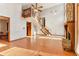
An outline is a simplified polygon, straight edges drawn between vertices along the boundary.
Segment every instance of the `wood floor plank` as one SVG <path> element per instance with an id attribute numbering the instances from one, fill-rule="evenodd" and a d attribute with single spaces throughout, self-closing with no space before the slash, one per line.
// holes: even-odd
<path id="1" fill-rule="evenodd" d="M 53 39 L 50 39 L 46 38 L 48 39 L 43 38 L 39 38 L 33 39 L 35 38 L 30 38 L 30 40 L 27 36 L 27 38 L 22 39 L 10 42 L 5 42 L 7 41 L 0 40 L 0 42 L 8 45 L 8 46 L 9 47 L 0 49 L 0 53 L 2 51 L 4 51 L 12 47 L 19 47 L 32 50 L 39 51 L 40 51 L 40 54 L 38 52 L 38 55 L 41 55 L 39 54 L 43 55 L 45 54 L 46 56 L 46 54 L 51 55 L 51 54 L 57 56 L 75 56 L 76 54 L 72 51 L 64 51 L 62 44 L 62 40 L 57 40 L 56 37 L 53 41 Z M 56 39 L 56 40 L 55 41 L 55 39 Z M 37 55 L 37 54 L 36 53 L 36 55 Z"/>

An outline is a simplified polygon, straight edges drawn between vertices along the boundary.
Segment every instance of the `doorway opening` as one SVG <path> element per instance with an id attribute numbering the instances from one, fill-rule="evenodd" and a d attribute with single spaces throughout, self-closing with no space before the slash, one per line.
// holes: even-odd
<path id="1" fill-rule="evenodd" d="M 27 33 L 27 36 L 31 36 L 31 22 L 27 22 L 26 27 L 27 25 L 27 31 L 26 29 Z"/>
<path id="2" fill-rule="evenodd" d="M 0 40 L 4 40 L 9 42 L 10 40 L 10 18 L 5 16 L 0 16 Z"/>

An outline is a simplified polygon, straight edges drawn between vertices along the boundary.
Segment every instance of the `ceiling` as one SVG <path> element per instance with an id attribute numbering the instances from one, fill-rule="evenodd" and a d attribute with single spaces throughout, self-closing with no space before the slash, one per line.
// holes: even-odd
<path id="1" fill-rule="evenodd" d="M 38 3 L 39 6 L 43 6 L 42 10 L 50 8 L 60 4 L 62 3 Z M 32 4 L 36 4 L 34 3 L 23 3 L 22 6 L 23 9 L 27 9 L 27 8 L 31 7 Z"/>

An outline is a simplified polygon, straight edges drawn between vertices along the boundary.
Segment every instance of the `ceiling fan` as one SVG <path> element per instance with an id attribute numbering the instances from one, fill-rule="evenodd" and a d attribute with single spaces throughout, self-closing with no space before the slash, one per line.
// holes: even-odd
<path id="1" fill-rule="evenodd" d="M 39 12 L 37 11 L 42 12 L 42 10 L 40 10 L 44 7 L 43 6 L 39 6 L 37 2 L 34 6 L 32 3 L 32 8 L 35 12 Z"/>

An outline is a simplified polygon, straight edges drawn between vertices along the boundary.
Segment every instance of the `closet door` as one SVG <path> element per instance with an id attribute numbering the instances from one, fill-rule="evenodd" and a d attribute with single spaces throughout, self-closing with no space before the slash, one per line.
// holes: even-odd
<path id="1" fill-rule="evenodd" d="M 69 44 L 70 49 L 74 51 L 75 43 L 75 4 L 73 3 L 67 3 L 66 6 L 66 13 L 67 25 L 67 37 Z"/>

